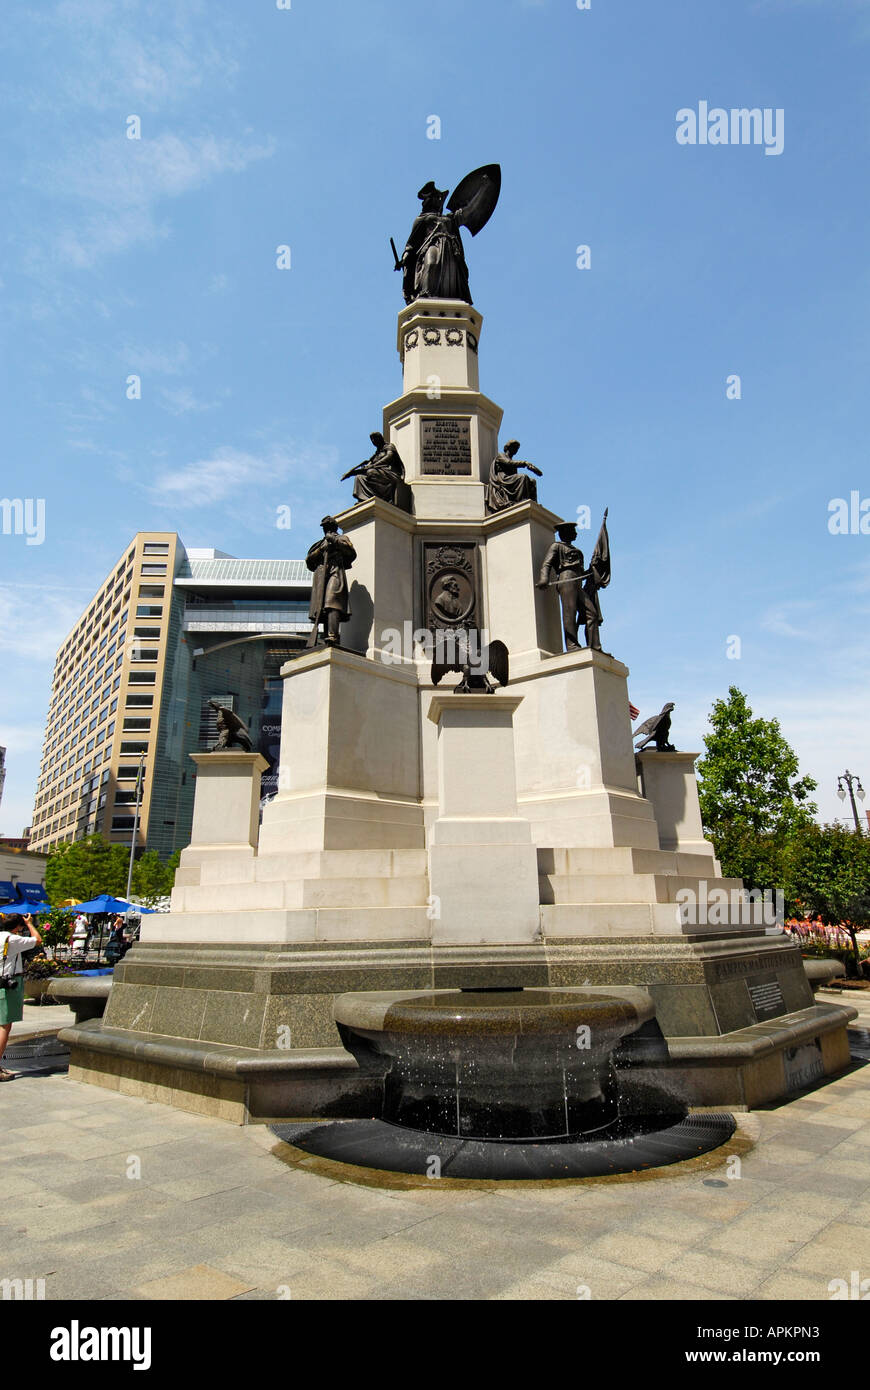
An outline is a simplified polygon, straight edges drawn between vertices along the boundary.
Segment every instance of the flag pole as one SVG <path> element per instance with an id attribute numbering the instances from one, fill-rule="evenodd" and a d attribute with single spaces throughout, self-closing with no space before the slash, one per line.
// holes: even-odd
<path id="1" fill-rule="evenodd" d="M 140 754 L 136 786 L 136 803 L 128 869 L 126 897 L 129 904 L 130 901 L 132 877 L 139 819 L 141 799 L 144 776 L 144 762 L 145 756 L 144 752 Z"/>

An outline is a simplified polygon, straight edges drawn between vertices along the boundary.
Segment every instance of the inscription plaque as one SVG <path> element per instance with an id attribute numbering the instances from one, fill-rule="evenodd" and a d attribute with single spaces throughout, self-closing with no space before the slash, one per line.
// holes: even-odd
<path id="1" fill-rule="evenodd" d="M 470 419 L 435 417 L 423 417 L 421 421 L 421 474 L 426 475 L 455 476 L 471 476 L 471 437 Z"/>
<path id="2" fill-rule="evenodd" d="M 747 986 L 757 1021 L 762 1022 L 785 1013 L 786 1008 L 778 978 L 775 974 L 762 974 L 747 980 Z"/>

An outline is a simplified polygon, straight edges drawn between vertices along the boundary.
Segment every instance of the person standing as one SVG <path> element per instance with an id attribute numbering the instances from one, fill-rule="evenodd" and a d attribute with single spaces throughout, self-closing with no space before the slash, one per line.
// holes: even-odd
<path id="1" fill-rule="evenodd" d="M 86 914 L 78 914 L 75 920 L 72 938 L 72 950 L 74 954 L 80 953 L 86 954 L 89 932 L 88 920 Z"/>
<path id="2" fill-rule="evenodd" d="M 33 925 L 31 917 L 16 916 L 9 919 L 4 919 L 4 926 L 0 933 L 0 1083 L 14 1079 L 16 1074 L 2 1067 L 2 1058 L 7 1047 L 12 1025 L 23 1018 L 23 953 L 42 944 L 42 937 Z"/>

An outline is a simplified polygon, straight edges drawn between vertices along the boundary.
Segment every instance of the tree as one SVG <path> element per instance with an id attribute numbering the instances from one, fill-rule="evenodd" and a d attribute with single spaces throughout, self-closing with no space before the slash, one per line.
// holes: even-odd
<path id="1" fill-rule="evenodd" d="M 129 848 L 122 845 L 110 846 L 98 833 L 77 841 L 59 845 L 50 853 L 45 872 L 45 885 L 49 900 L 57 902 L 70 898 L 86 901 L 102 893 L 125 899 L 129 864 Z M 164 864 L 155 851 L 145 851 L 134 862 L 131 890 L 133 900 L 148 906 L 171 892 L 180 857 L 179 849 Z"/>
<path id="2" fill-rule="evenodd" d="M 161 861 L 156 851 L 145 851 L 134 865 L 131 891 L 133 900 L 146 906 L 150 906 L 170 893 L 174 881 L 175 867 Z"/>
<path id="3" fill-rule="evenodd" d="M 782 734 L 779 721 L 754 718 L 743 692 L 731 685 L 727 700 L 717 699 L 709 717 L 711 731 L 704 736 L 706 754 L 698 765 L 700 806 L 705 829 L 713 841 L 725 875 L 742 877 L 750 887 L 770 888 L 782 886 L 782 854 L 787 840 L 797 828 L 810 824 L 818 807 L 809 799 L 818 784 L 809 776 L 800 777 L 798 758 Z"/>
<path id="4" fill-rule="evenodd" d="M 97 833 L 80 840 L 58 845 L 50 853 L 45 870 L 45 885 L 49 899 L 55 903 L 70 898 L 86 901 L 103 892 L 122 897 L 125 892 L 129 851 L 122 845 L 111 846 Z"/>
<path id="5" fill-rule="evenodd" d="M 784 856 L 785 895 L 789 914 L 799 917 L 819 918 L 825 925 L 845 927 L 852 939 L 857 975 L 861 974 L 858 930 L 870 925 L 870 838 L 838 824 L 821 825 L 809 824 L 798 828 L 788 842 Z"/>

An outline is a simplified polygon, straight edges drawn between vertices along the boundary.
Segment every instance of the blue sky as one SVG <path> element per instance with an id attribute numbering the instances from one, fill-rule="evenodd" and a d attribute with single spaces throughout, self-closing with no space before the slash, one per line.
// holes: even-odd
<path id="1" fill-rule="evenodd" d="M 15 835 L 29 822 L 54 651 L 136 529 L 177 529 L 188 546 L 213 545 L 238 555 L 302 556 L 323 514 L 351 500 L 338 476 L 367 453 L 384 404 L 401 393 L 394 318 L 403 301 L 387 238 L 403 244 L 425 180 L 452 188 L 469 169 L 494 161 L 503 165 L 502 201 L 487 228 L 467 246 L 473 298 L 483 317 L 481 388 L 505 409 L 504 430 L 544 472 L 540 500 L 565 516 L 609 505 L 615 579 L 604 597 L 604 644 L 631 667 L 630 696 L 647 714 L 674 699 L 677 746 L 698 748 L 710 704 L 736 682 L 759 714 L 778 717 L 819 789 L 822 816 L 842 815 L 834 781 L 847 765 L 870 781 L 866 712 L 870 536 L 829 534 L 830 499 L 868 496 L 870 12 L 869 0 L 595 0 L 582 12 L 573 0 L 339 0 L 174 0 L 5 0 L 2 427 L 2 494 L 45 501 L 45 542 L 0 534 L 0 651 L 4 664 L 0 727 L 9 767 L 0 830 Z M 784 111 L 784 148 L 677 144 L 676 112 L 699 104 Z M 293 530 L 275 529 L 276 508 L 291 505 Z M 740 374 L 742 399 L 726 400 L 726 377 Z M 129 374 L 141 375 L 142 400 L 125 398 Z M 291 245 L 292 270 L 276 269 L 278 245 Z M 577 270 L 577 245 L 591 246 L 591 268 Z M 126 139 L 128 116 L 141 118 L 141 140 Z M 740 660 L 726 656 L 731 636 L 741 638 Z M 442 138 L 426 138 L 437 114 Z"/>

